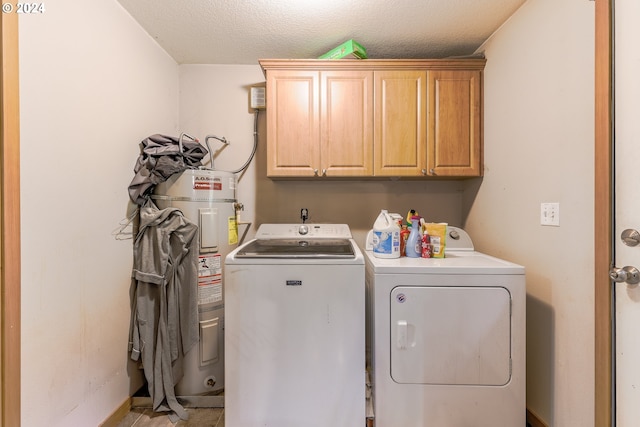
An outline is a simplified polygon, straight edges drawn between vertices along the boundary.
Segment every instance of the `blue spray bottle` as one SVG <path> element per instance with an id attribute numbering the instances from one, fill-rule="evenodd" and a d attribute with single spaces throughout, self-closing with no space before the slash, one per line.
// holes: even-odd
<path id="1" fill-rule="evenodd" d="M 413 258 L 420 258 L 422 249 L 421 244 L 422 244 L 421 233 L 420 216 L 413 216 L 411 219 L 412 224 L 410 233 L 406 243 L 406 256 Z"/>

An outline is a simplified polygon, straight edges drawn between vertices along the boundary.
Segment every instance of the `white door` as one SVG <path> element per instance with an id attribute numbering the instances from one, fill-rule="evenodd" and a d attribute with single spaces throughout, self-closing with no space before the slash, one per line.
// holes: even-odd
<path id="1" fill-rule="evenodd" d="M 622 242 L 621 235 L 624 229 L 635 229 L 640 231 L 640 183 L 638 163 L 640 159 L 640 51 L 637 44 L 640 39 L 640 27 L 637 22 L 640 15 L 640 2 L 636 0 L 614 0 L 615 26 L 614 44 L 615 118 L 614 137 L 615 151 L 615 265 L 619 268 L 630 266 L 640 268 L 640 246 L 627 246 Z M 615 284 L 616 362 L 616 427 L 636 427 L 640 419 L 640 350 L 640 285 L 631 285 L 624 282 Z"/>
<path id="2" fill-rule="evenodd" d="M 508 290 L 502 287 L 464 287 L 398 286 L 392 290 L 390 297 L 391 338 L 391 377 L 398 384 L 467 385 L 504 386 L 511 380 L 511 296 Z"/>

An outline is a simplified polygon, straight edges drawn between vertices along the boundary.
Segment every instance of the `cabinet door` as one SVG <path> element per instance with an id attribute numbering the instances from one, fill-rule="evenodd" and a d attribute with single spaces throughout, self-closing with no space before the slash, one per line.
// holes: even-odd
<path id="1" fill-rule="evenodd" d="M 482 176 L 481 155 L 482 151 L 481 112 L 481 71 L 472 71 L 454 70 L 452 71 L 429 71 L 428 158 L 428 165 L 429 175 L 442 176 Z"/>
<path id="2" fill-rule="evenodd" d="M 320 88 L 321 98 L 321 148 L 320 152 L 321 162 L 321 174 L 328 176 L 371 176 L 373 172 L 373 71 L 340 71 L 322 71 Z"/>
<path id="3" fill-rule="evenodd" d="M 374 165 L 374 175 L 379 176 L 423 176 L 426 172 L 426 85 L 427 71 L 397 71 L 378 71 L 374 72 L 375 90 L 375 98 Z"/>
<path id="4" fill-rule="evenodd" d="M 320 136 L 319 117 L 320 113 L 319 84 L 319 72 L 302 70 L 298 71 L 274 70 L 267 74 L 267 104 L 268 108 L 267 119 L 267 176 L 314 176 L 320 167 L 319 140 Z"/>

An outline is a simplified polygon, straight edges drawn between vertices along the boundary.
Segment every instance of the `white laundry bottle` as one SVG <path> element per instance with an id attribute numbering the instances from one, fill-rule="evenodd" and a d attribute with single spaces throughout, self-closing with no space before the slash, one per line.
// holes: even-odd
<path id="1" fill-rule="evenodd" d="M 380 258 L 400 258 L 400 226 L 392 219 L 387 210 L 381 210 L 381 212 L 377 218 L 373 226 L 373 256 Z"/>

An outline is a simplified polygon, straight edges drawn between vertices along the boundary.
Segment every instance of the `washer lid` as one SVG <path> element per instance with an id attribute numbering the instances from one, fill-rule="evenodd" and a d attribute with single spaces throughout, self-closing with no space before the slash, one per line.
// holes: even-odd
<path id="1" fill-rule="evenodd" d="M 248 243 L 237 251 L 236 258 L 355 258 L 355 252 L 349 239 L 259 239 Z"/>

